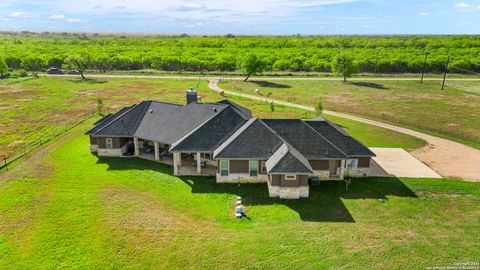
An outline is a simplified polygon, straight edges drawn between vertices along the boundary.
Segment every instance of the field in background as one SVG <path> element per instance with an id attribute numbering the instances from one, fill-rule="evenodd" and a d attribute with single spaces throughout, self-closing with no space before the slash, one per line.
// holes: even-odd
<path id="1" fill-rule="evenodd" d="M 104 102 L 104 111 L 114 112 L 124 106 L 128 106 L 143 100 L 157 100 L 182 104 L 185 103 L 185 90 L 192 86 L 199 89 L 199 95 L 203 101 L 217 101 L 225 98 L 208 89 L 206 81 L 190 80 L 160 80 L 138 79 L 100 79 L 84 81 L 74 78 L 46 78 L 41 78 L 0 80 L 0 127 L 0 156 L 5 155 L 10 156 L 15 152 L 22 151 L 25 144 L 63 130 L 66 124 L 86 114 L 96 110 L 96 99 L 101 98 Z M 423 141 L 409 136 L 377 128 L 373 128 L 352 122 L 342 122 L 356 134 L 359 139 L 365 140 L 372 146 L 390 145 L 408 148 L 415 148 L 423 145 Z M 274 112 L 270 112 L 270 104 L 233 97 L 227 97 L 232 100 L 251 109 L 257 117 L 270 118 L 295 118 L 299 117 L 312 118 L 313 114 L 304 111 L 283 106 L 275 105 Z M 375 140 L 369 139 L 377 134 L 385 134 L 381 137 L 377 136 Z M 359 132 L 364 129 L 372 132 Z"/>
<path id="2" fill-rule="evenodd" d="M 259 88 L 261 96 L 313 106 L 322 99 L 325 109 L 353 114 L 430 132 L 446 136 L 480 149 L 480 95 L 472 94 L 478 91 L 479 82 L 449 82 L 444 91 L 440 90 L 440 81 L 426 81 L 422 84 L 416 81 L 366 81 L 356 81 L 345 84 L 335 81 L 253 81 L 247 82 L 226 80 L 219 83 L 220 87 L 227 90 L 251 94 L 256 94 L 255 90 Z"/>
<path id="3" fill-rule="evenodd" d="M 91 126 L 91 121 L 70 131 L 14 169 L 0 177 L 0 268 L 68 268 L 90 268 L 233 269 L 332 269 L 424 269 L 431 266 L 448 266 L 461 262 L 474 262 L 480 255 L 480 207 L 480 184 L 440 179 L 421 179 L 373 178 L 353 181 L 347 193 L 343 182 L 326 182 L 311 188 L 309 199 L 283 200 L 269 198 L 266 184 L 248 185 L 216 184 L 213 177 L 172 177 L 172 167 L 134 158 L 99 158 L 88 151 L 88 138 L 82 133 Z M 242 196 L 249 219 L 238 220 L 234 218 L 235 197 Z"/>

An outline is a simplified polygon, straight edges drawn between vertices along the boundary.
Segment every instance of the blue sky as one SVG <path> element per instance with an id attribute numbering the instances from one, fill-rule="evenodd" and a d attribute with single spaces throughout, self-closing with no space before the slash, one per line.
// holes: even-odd
<path id="1" fill-rule="evenodd" d="M 190 1 L 186 0 L 83 0 L 0 0 L 0 30 L 60 31 L 165 33 L 214 34 L 278 34 L 287 35 L 299 33 L 304 34 L 480 34 L 480 0 L 471 1 L 417 0 L 394 1 L 380 0 L 228 0 L 221 1 L 213 0 Z"/>

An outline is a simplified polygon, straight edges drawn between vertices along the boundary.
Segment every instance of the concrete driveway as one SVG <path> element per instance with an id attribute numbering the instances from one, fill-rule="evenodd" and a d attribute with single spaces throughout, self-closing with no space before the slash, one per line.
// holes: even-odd
<path id="1" fill-rule="evenodd" d="M 403 149 L 399 148 L 370 148 L 377 156 L 372 159 L 371 176 L 390 177 L 398 177 L 421 178 L 442 178 L 441 176 L 426 165 L 418 160 Z"/>

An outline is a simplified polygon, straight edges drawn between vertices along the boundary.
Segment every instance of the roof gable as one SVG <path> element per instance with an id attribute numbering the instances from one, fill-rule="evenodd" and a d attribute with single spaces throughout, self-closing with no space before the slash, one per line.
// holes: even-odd
<path id="1" fill-rule="evenodd" d="M 178 141 L 172 144 L 170 151 L 175 152 L 187 151 L 188 152 L 210 152 L 226 140 L 241 126 L 248 121 L 238 112 L 229 106 L 222 110 L 191 132 L 186 135 Z"/>
<path id="2" fill-rule="evenodd" d="M 299 152 L 294 148 L 286 143 L 284 143 L 275 152 L 266 162 L 266 168 L 268 173 L 312 173 L 312 169 L 307 159 Z"/>
<path id="3" fill-rule="evenodd" d="M 215 150 L 214 154 L 214 158 L 245 158 L 268 159 L 273 153 L 283 142 L 274 132 L 259 119 L 251 119 L 236 131 L 233 135 Z"/>
<path id="4" fill-rule="evenodd" d="M 252 118 L 252 112 L 248 109 L 238 104 L 227 99 L 217 102 L 218 103 L 222 104 L 229 105 L 236 110 L 247 120 L 251 118 Z"/>

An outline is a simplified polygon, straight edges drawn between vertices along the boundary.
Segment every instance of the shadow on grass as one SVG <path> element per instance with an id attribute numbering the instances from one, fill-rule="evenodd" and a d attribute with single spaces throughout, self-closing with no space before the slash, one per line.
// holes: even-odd
<path id="1" fill-rule="evenodd" d="M 296 200 L 288 200 L 276 198 L 270 198 L 268 192 L 267 184 L 217 184 L 214 177 L 183 176 L 178 178 L 191 188 L 192 193 L 207 194 L 230 194 L 242 197 L 244 203 L 247 207 L 250 205 L 284 205 L 297 212 L 301 220 L 305 221 L 326 222 L 356 222 L 341 199 L 365 199 L 388 200 L 388 196 L 410 197 L 414 198 L 418 197 L 398 178 L 373 178 L 357 179 L 353 180 L 347 192 L 343 181 L 327 181 L 323 182 L 319 185 L 310 187 L 310 191 L 309 198 L 304 198 Z M 99 157 L 98 163 L 109 164 L 109 170 L 149 170 L 172 175 L 173 171 L 171 166 L 151 161 L 143 160 L 136 158 L 109 158 Z"/>
<path id="2" fill-rule="evenodd" d="M 356 86 L 372 88 L 379 89 L 389 89 L 384 86 L 380 84 L 368 82 L 351 82 L 351 84 Z"/>
<path id="3" fill-rule="evenodd" d="M 255 84 L 256 84 L 261 87 L 272 88 L 291 88 L 291 86 L 289 85 L 277 83 L 265 81 L 250 81 Z"/>
<path id="4" fill-rule="evenodd" d="M 83 79 L 69 79 L 68 81 L 75 83 L 93 84 L 103 84 L 109 82 L 105 80 L 102 80 L 86 78 L 87 79 L 81 80 Z"/>

